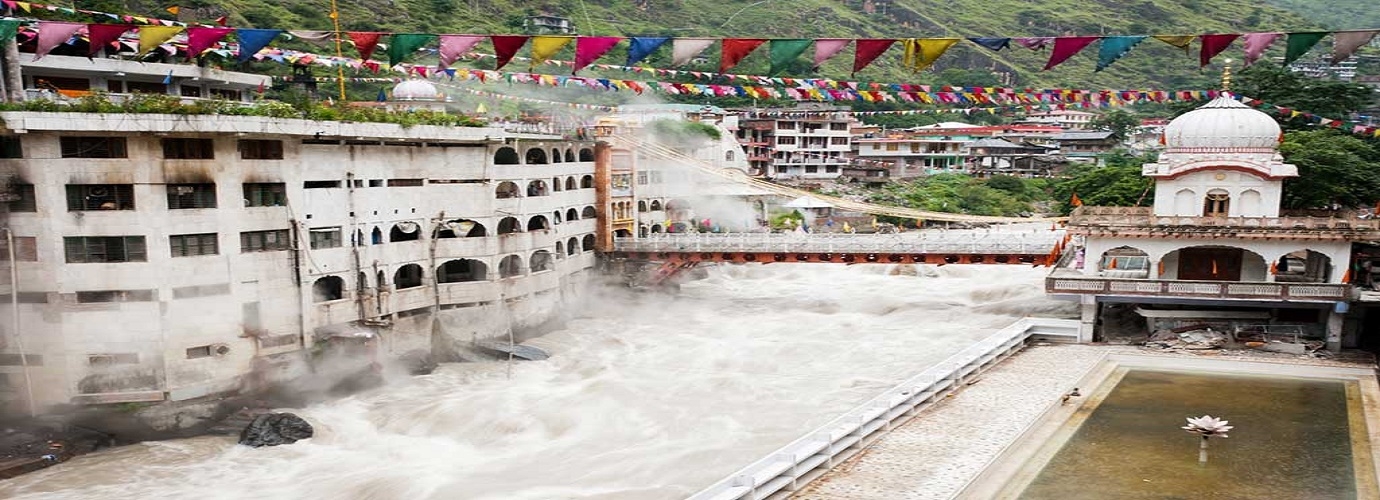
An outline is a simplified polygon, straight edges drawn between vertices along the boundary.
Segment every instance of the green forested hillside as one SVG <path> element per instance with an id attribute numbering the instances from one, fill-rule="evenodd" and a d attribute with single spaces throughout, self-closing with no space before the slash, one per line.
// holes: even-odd
<path id="1" fill-rule="evenodd" d="M 343 26 L 350 30 L 446 33 L 518 33 L 527 15 L 544 13 L 570 18 L 581 35 L 635 35 L 777 37 L 867 37 L 1034 36 L 1121 34 L 1192 34 L 1210 32 L 1274 31 L 1320 27 L 1296 14 L 1249 0 L 956 0 L 943 2 L 924 0 L 339 0 Z M 1159 41 L 1147 40 L 1106 71 L 1093 73 L 1096 45 L 1053 71 L 1039 72 L 1049 54 L 1020 48 L 994 53 L 965 42 L 954 47 L 931 72 L 915 75 L 898 68 L 901 52 L 897 47 L 857 77 L 864 80 L 959 84 L 970 82 L 939 80 L 939 71 L 955 68 L 995 73 L 1013 86 L 1073 86 L 1081 88 L 1205 88 L 1215 82 L 1219 67 L 1199 72 L 1196 51 L 1188 55 Z M 162 0 L 87 0 L 79 2 L 81 8 L 162 15 L 164 5 L 181 4 L 183 21 L 204 21 L 228 14 L 231 25 L 296 29 L 330 29 L 329 0 Z M 826 65 L 818 76 L 846 78 L 852 55 L 845 54 Z M 767 57 L 763 48 L 743 62 L 740 72 L 765 71 Z M 808 64 L 801 63 L 786 76 L 811 76 Z M 718 57 L 709 57 L 705 65 L 694 69 L 713 71 Z M 604 62 L 619 62 L 622 51 L 617 49 Z M 966 72 L 947 72 L 947 78 L 965 79 Z M 1239 58 L 1239 45 L 1223 56 Z M 648 62 L 664 66 L 669 55 Z"/>
<path id="2" fill-rule="evenodd" d="M 1357 29 L 1380 28 L 1380 11 L 1373 0 L 1266 0 L 1267 4 L 1297 13 L 1310 19 L 1327 28 L 1334 29 Z"/>

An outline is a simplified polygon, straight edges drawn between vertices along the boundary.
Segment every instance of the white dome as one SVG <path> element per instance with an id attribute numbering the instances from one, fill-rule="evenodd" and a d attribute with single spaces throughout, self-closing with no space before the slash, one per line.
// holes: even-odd
<path id="1" fill-rule="evenodd" d="M 410 79 L 400 83 L 393 88 L 392 95 L 392 100 L 409 101 L 435 101 L 440 100 L 439 93 L 435 85 L 427 81 L 419 79 Z"/>
<path id="2" fill-rule="evenodd" d="M 1164 128 L 1165 144 L 1169 150 L 1188 148 L 1241 148 L 1274 150 L 1279 142 L 1281 129 L 1275 120 L 1265 113 L 1251 108 L 1225 95 L 1213 100 L 1207 104 L 1174 119 Z"/>

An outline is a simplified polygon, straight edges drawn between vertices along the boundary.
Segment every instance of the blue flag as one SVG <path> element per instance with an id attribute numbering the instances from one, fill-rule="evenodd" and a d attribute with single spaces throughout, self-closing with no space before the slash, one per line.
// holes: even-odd
<path id="1" fill-rule="evenodd" d="M 632 37 L 629 40 L 628 59 L 624 66 L 632 66 L 641 61 L 650 55 L 658 48 L 670 40 L 670 37 Z"/>
<path id="2" fill-rule="evenodd" d="M 282 30 L 272 29 L 257 29 L 241 28 L 235 30 L 237 38 L 239 42 L 239 49 L 238 62 L 246 62 L 255 54 L 266 46 L 277 36 L 282 33 Z"/>
<path id="3" fill-rule="evenodd" d="M 1108 36 L 1102 38 L 1097 62 L 1095 71 L 1101 71 L 1130 51 L 1132 47 L 1136 45 L 1146 38 L 1145 36 Z"/>
<path id="4" fill-rule="evenodd" d="M 1005 37 L 970 37 L 968 40 L 990 50 L 999 51 L 1010 47 L 1011 38 Z"/>
<path id="5" fill-rule="evenodd" d="M 162 82 L 165 86 L 172 83 L 173 72 L 174 71 L 170 70 L 163 80 Z"/>
<path id="6" fill-rule="evenodd" d="M 383 102 L 387 101 L 387 97 L 384 89 L 380 88 L 377 95 L 376 100 L 376 101 L 381 102 Z"/>

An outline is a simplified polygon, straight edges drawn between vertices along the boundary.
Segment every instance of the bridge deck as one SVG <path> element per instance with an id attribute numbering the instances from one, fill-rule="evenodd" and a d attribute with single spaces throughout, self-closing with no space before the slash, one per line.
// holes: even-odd
<path id="1" fill-rule="evenodd" d="M 1062 231 L 1043 230 L 1022 232 L 942 231 L 893 234 L 726 233 L 655 234 L 640 238 L 623 238 L 615 240 L 614 252 L 630 257 L 672 261 L 770 262 L 923 263 L 939 264 L 952 263 L 1023 264 L 1047 265 L 1056 254 L 1055 250 L 1064 235 Z"/>

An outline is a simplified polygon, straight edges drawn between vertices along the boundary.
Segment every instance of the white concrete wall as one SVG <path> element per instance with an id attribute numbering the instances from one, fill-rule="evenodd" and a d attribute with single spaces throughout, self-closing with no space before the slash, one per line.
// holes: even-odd
<path id="1" fill-rule="evenodd" d="M 1230 196 L 1228 217 L 1278 217 L 1282 193 L 1282 181 L 1267 179 L 1244 172 L 1228 170 L 1212 171 L 1205 170 L 1189 173 L 1173 179 L 1157 179 L 1155 190 L 1154 214 L 1166 216 L 1202 216 L 1207 192 L 1217 189 L 1225 190 Z"/>
<path id="2" fill-rule="evenodd" d="M 1330 259 L 1329 283 L 1341 283 L 1343 275 L 1349 266 L 1350 252 L 1350 242 L 1306 242 L 1224 239 L 1201 240 L 1173 239 L 1152 240 L 1148 239 L 1090 237 L 1086 239 L 1084 264 L 1081 270 L 1086 275 L 1097 275 L 1101 256 L 1109 250 L 1123 246 L 1139 249 L 1147 253 L 1150 261 L 1150 279 L 1177 279 L 1177 254 L 1171 254 L 1177 249 L 1199 246 L 1224 246 L 1245 249 L 1248 253 L 1243 259 L 1242 281 L 1274 281 L 1268 272 L 1269 264 L 1292 252 L 1306 249 L 1322 253 Z M 1158 263 L 1163 263 L 1164 274 L 1157 274 Z M 1261 261 L 1255 261 L 1249 253 L 1259 256 Z"/>

